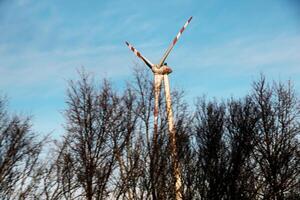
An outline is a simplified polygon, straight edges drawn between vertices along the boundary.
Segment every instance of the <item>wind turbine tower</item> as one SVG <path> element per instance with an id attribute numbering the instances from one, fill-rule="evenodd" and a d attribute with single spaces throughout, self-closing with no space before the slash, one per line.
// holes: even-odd
<path id="1" fill-rule="evenodd" d="M 126 44 L 134 53 L 138 57 L 143 60 L 143 61 L 152 71 L 154 75 L 155 104 L 154 105 L 154 138 L 157 138 L 158 130 L 158 120 L 159 102 L 160 90 L 163 81 L 164 87 L 166 103 L 166 108 L 168 124 L 168 128 L 170 141 L 171 152 L 171 156 L 173 164 L 173 174 L 175 178 L 175 184 L 174 188 L 176 200 L 182 200 L 182 184 L 180 168 L 178 159 L 176 143 L 176 136 L 174 126 L 174 122 L 172 108 L 171 103 L 170 85 L 168 76 L 173 70 L 168 66 L 167 66 L 165 62 L 169 54 L 175 45 L 185 29 L 188 25 L 192 19 L 192 17 L 190 17 L 173 40 L 158 64 L 153 64 L 130 44 L 127 41 Z"/>

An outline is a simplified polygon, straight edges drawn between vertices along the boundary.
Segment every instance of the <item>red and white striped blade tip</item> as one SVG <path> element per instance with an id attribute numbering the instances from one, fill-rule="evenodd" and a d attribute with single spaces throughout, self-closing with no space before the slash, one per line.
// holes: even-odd
<path id="1" fill-rule="evenodd" d="M 136 49 L 130 44 L 126 41 L 125 42 L 126 44 L 129 48 L 131 50 L 135 53 L 136 56 L 141 57 L 142 57 L 139 51 Z"/>
<path id="2" fill-rule="evenodd" d="M 192 15 L 180 30 L 176 37 L 174 38 L 173 43 L 173 47 L 175 45 L 179 38 L 182 34 L 183 32 L 186 28 L 192 19 Z"/>
<path id="3" fill-rule="evenodd" d="M 148 66 L 152 69 L 153 64 L 149 61 L 146 57 L 142 56 L 142 54 L 130 44 L 126 41 L 125 42 L 126 44 L 131 51 L 133 51 L 133 52 L 135 55 L 143 60 L 147 66 Z"/>

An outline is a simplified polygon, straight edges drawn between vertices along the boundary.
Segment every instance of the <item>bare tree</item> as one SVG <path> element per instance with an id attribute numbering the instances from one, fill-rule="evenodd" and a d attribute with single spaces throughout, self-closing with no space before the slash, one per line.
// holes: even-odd
<path id="1" fill-rule="evenodd" d="M 116 159 L 116 139 L 124 129 L 121 117 L 123 113 L 120 107 L 120 99 L 113 91 L 107 81 L 104 81 L 100 89 L 97 88 L 90 77 L 83 72 L 79 81 L 75 82 L 71 81 L 69 86 L 67 102 L 68 107 L 65 113 L 67 123 L 66 128 L 67 132 L 66 143 L 69 153 L 65 155 L 70 161 L 80 187 L 77 191 L 78 197 L 85 196 L 87 200 L 96 199 L 105 199 L 110 195 L 111 189 L 109 185 L 109 181 L 115 165 Z"/>
<path id="2" fill-rule="evenodd" d="M 257 171 L 259 174 L 258 185 L 260 189 L 259 191 L 263 199 L 281 200 L 292 191 L 295 187 L 299 187 L 300 162 L 299 151 L 299 141 L 296 139 L 300 132 L 299 119 L 299 103 L 289 82 L 288 86 L 281 83 L 275 84 L 271 87 L 266 83 L 264 76 L 259 81 L 254 83 L 254 90 L 253 94 L 255 102 L 258 108 L 259 120 L 257 125 L 258 127 L 258 134 L 256 138 L 255 157 L 257 164 Z"/>
<path id="3" fill-rule="evenodd" d="M 257 194 L 255 188 L 255 184 L 256 178 L 254 174 L 255 163 L 253 162 L 252 155 L 254 150 L 255 144 L 255 139 L 257 132 L 257 127 L 258 117 L 257 108 L 255 104 L 250 97 L 247 97 L 243 100 L 231 100 L 228 104 L 228 113 L 226 126 L 227 128 L 227 139 L 229 154 L 228 170 L 226 179 L 227 191 L 226 199 L 234 200 L 243 199 L 255 199 Z"/>
<path id="4" fill-rule="evenodd" d="M 136 97 L 134 93 L 130 87 L 128 87 L 120 101 L 120 105 L 122 109 L 123 116 L 122 121 L 124 128 L 123 132 L 119 132 L 117 137 L 114 137 L 115 154 L 119 169 L 119 176 L 117 176 L 116 187 L 116 194 L 115 192 L 116 199 L 122 197 L 122 199 L 138 199 L 139 195 L 138 184 L 138 180 L 141 174 L 140 166 L 141 160 L 140 161 L 141 145 L 141 138 L 135 134 L 138 116 L 135 112 L 138 112 L 138 106 L 136 102 Z"/>
<path id="5" fill-rule="evenodd" d="M 50 200 L 66 199 L 67 200 L 76 199 L 76 191 L 79 187 L 79 183 L 77 181 L 75 171 L 73 168 L 73 162 L 72 158 L 70 154 L 70 149 L 68 149 L 66 141 L 69 141 L 65 139 L 61 142 L 53 141 L 49 144 L 53 145 L 53 147 L 48 149 L 49 155 L 44 158 L 43 176 L 40 185 L 39 184 L 40 190 L 39 197 L 43 199 Z"/>
<path id="6" fill-rule="evenodd" d="M 208 103 L 204 100 L 199 100 L 197 104 L 197 108 L 195 116 L 194 128 L 195 133 L 197 156 L 198 157 L 197 162 L 197 176 L 194 178 L 197 179 L 196 184 L 196 189 L 200 197 L 204 199 L 214 200 L 221 199 L 224 197 L 226 189 L 226 179 L 227 165 L 228 155 L 225 144 L 224 140 L 225 130 L 225 105 L 214 102 L 208 102 Z"/>
<path id="7" fill-rule="evenodd" d="M 39 163 L 40 155 L 44 141 L 38 139 L 37 135 L 32 132 L 31 127 L 30 119 L 17 116 L 11 117 L 6 110 L 5 102 L 5 98 L 0 98 L 0 199 L 24 199 L 33 198 L 42 172 Z"/>

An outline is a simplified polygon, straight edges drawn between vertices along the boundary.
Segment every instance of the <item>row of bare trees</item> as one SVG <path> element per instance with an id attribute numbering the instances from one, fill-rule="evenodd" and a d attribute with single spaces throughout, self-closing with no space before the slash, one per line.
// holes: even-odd
<path id="1" fill-rule="evenodd" d="M 157 137 L 153 137 L 153 85 L 146 72 L 135 71 L 135 82 L 128 83 L 123 92 L 117 92 L 106 79 L 100 84 L 95 82 L 90 75 L 81 72 L 79 81 L 70 81 L 66 97 L 67 106 L 64 114 L 66 121 L 64 126 L 66 131 L 60 141 L 52 141 L 40 138 L 30 130 L 30 119 L 17 116 L 11 117 L 6 109 L 3 97 L 0 102 L 0 199 L 44 199 L 48 200 L 67 199 L 125 199 L 134 200 L 151 199 L 155 200 L 174 199 L 172 167 L 166 117 L 164 100 L 160 100 L 160 113 Z M 200 97 L 193 107 L 187 105 L 180 90 L 172 93 L 177 141 L 178 155 L 183 183 L 182 189 L 183 199 L 231 200 L 250 199 L 280 200 L 287 199 L 292 200 L 300 198 L 300 146 L 299 142 L 300 124 L 300 103 L 290 84 L 274 83 L 270 85 L 262 78 L 253 84 L 253 88 L 249 95 L 240 99 L 230 99 L 226 101 L 208 100 Z M 42 147 L 46 147 L 42 155 Z"/>

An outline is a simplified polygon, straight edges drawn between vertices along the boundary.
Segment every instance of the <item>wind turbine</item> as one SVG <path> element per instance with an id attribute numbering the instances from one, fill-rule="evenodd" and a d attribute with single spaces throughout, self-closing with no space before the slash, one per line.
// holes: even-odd
<path id="1" fill-rule="evenodd" d="M 177 42 L 179 38 L 192 19 L 192 17 L 190 17 L 173 40 L 158 64 L 153 64 L 130 44 L 126 40 L 126 45 L 133 51 L 136 56 L 143 60 L 143 61 L 152 71 L 154 75 L 154 88 L 155 94 L 154 117 L 154 142 L 156 142 L 158 128 L 158 124 L 159 98 L 162 81 L 164 82 L 165 92 L 166 106 L 168 125 L 168 130 L 170 135 L 171 149 L 171 155 L 173 162 L 173 171 L 175 179 L 175 194 L 176 200 L 182 199 L 182 195 L 181 190 L 182 184 L 180 170 L 177 155 L 176 143 L 176 139 L 173 121 L 173 114 L 171 104 L 170 86 L 169 81 L 168 75 L 173 71 L 165 62 L 169 54 Z"/>

